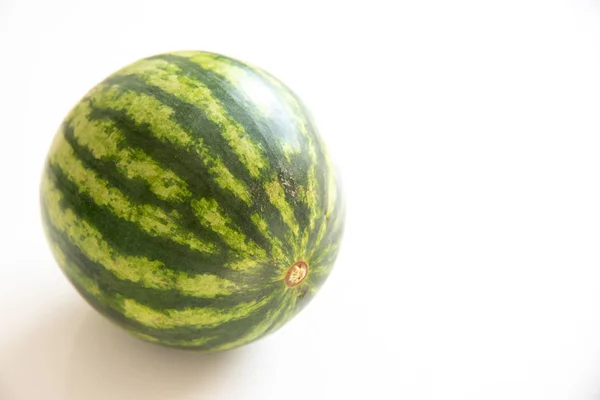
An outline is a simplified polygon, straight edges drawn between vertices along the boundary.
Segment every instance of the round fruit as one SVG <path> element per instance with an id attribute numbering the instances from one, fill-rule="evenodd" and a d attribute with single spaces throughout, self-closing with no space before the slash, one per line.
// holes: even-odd
<path id="1" fill-rule="evenodd" d="M 291 90 L 265 71 L 232 58 L 205 52 L 190 51 L 157 55 L 126 66 L 95 87 L 69 112 L 52 144 L 42 178 L 41 199 L 44 228 L 56 260 L 76 289 L 96 310 L 140 338 L 168 346 L 220 351 L 246 344 L 278 329 L 306 305 L 328 276 L 338 253 L 344 225 L 344 207 L 340 187 L 324 144 L 305 106 Z"/>

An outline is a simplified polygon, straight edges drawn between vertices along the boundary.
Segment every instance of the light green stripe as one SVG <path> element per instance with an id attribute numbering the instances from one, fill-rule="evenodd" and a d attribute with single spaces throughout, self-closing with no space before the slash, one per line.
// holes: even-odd
<path id="1" fill-rule="evenodd" d="M 317 247 L 313 248 L 310 255 L 312 264 L 315 266 L 314 271 L 316 271 L 322 267 L 330 267 L 327 265 L 322 265 L 322 261 L 326 256 L 332 252 L 337 250 L 339 248 L 339 244 L 331 244 L 327 245 L 315 258 L 315 252 Z"/>
<path id="2" fill-rule="evenodd" d="M 299 156 L 302 152 L 302 150 L 300 146 L 296 144 L 297 145 L 292 146 L 289 142 L 283 141 L 281 141 L 280 144 L 281 148 L 286 160 L 290 164 L 294 162 L 293 157 L 295 157 Z"/>
<path id="3" fill-rule="evenodd" d="M 53 253 L 65 272 L 77 285 L 80 289 L 85 291 L 90 296 L 94 298 L 102 304 L 111 308 L 117 311 L 124 311 L 124 304 L 129 304 L 130 313 L 141 306 L 136 303 L 131 303 L 131 300 L 125 300 L 121 298 L 114 298 L 103 293 L 99 288 L 96 282 L 84 275 L 78 268 L 68 261 L 60 248 L 56 244 L 51 243 Z M 215 336 L 199 338 L 179 343 L 178 341 L 168 341 L 160 340 L 151 336 L 131 330 L 127 331 L 142 339 L 156 343 L 159 342 L 163 344 L 187 346 L 200 346 L 216 338 Z M 144 317 L 148 318 L 147 313 Z M 134 304 L 132 308 L 131 304 Z"/>
<path id="4" fill-rule="evenodd" d="M 249 70 L 238 66 L 232 63 L 227 59 L 211 53 L 201 52 L 180 52 L 174 54 L 179 56 L 186 57 L 192 62 L 197 64 L 206 70 L 211 71 L 227 81 L 249 100 L 259 113 L 261 117 L 266 119 L 271 117 L 279 102 L 276 96 L 268 85 L 258 78 Z"/>
<path id="5" fill-rule="evenodd" d="M 300 288 L 298 287 L 286 291 L 286 297 L 281 307 L 281 311 L 280 315 L 282 314 L 285 316 L 279 320 L 276 324 L 271 326 L 269 329 L 270 332 L 275 332 L 285 324 L 289 319 L 291 314 L 295 309 L 298 297 L 296 291 Z"/>
<path id="6" fill-rule="evenodd" d="M 319 246 L 323 238 L 326 231 L 327 231 L 328 221 L 326 217 L 321 224 L 318 233 L 317 231 L 317 236 L 314 245 L 312 252 L 311 250 L 311 256 L 315 249 Z"/>
<path id="7" fill-rule="evenodd" d="M 333 266 L 329 264 L 325 265 L 319 265 L 318 267 L 314 268 L 310 271 L 311 277 L 316 277 L 320 276 L 324 274 L 327 274 L 332 270 Z"/>
<path id="8" fill-rule="evenodd" d="M 168 340 L 158 339 L 149 335 L 141 333 L 131 330 L 128 331 L 139 338 L 150 342 L 157 343 L 164 345 L 172 346 L 187 347 L 198 347 L 203 345 L 217 338 L 217 336 L 209 337 L 203 337 L 191 340 L 184 341 L 182 340 Z"/>
<path id="9" fill-rule="evenodd" d="M 113 109 L 124 112 L 139 125 L 148 125 L 153 135 L 161 141 L 170 143 L 176 147 L 195 152 L 208 169 L 216 184 L 230 192 L 249 205 L 252 201 L 249 191 L 242 182 L 233 175 L 225 165 L 220 157 L 212 153 L 203 143 L 201 138 L 195 139 L 190 135 L 179 125 L 171 119 L 174 113 L 173 109 L 162 103 L 154 97 L 129 91 L 124 93 L 116 85 L 109 87 L 100 85 L 89 96 L 95 107 Z"/>
<path id="10" fill-rule="evenodd" d="M 296 250 L 295 251 L 295 259 L 298 260 L 307 260 L 308 256 L 307 251 L 308 253 L 308 243 L 310 235 L 310 231 L 307 227 L 303 231 L 299 244 Z"/>
<path id="11" fill-rule="evenodd" d="M 311 138 L 308 131 L 308 124 L 303 112 L 301 106 L 293 93 L 276 78 L 264 70 L 249 63 L 245 63 L 248 67 L 276 88 L 279 95 L 283 96 L 286 105 L 290 114 L 294 119 L 298 127 L 301 134 L 310 140 Z"/>
<path id="12" fill-rule="evenodd" d="M 310 211 L 310 216 L 309 221 L 310 229 L 313 230 L 315 226 L 317 218 L 319 217 L 319 212 L 318 201 L 317 197 L 319 188 L 318 187 L 318 183 L 316 175 L 316 167 L 314 161 L 309 168 L 307 180 L 306 201 L 307 206 Z"/>
<path id="13" fill-rule="evenodd" d="M 283 245 L 280 240 L 272 236 L 268 225 L 266 221 L 260 215 L 256 214 L 252 214 L 251 219 L 255 225 L 259 230 L 264 237 L 268 240 L 271 245 L 271 253 L 273 260 L 277 262 L 279 266 L 283 266 L 288 267 L 292 264 L 292 260 L 285 254 L 287 253 L 283 251 Z"/>
<path id="14" fill-rule="evenodd" d="M 335 203 L 330 203 L 332 208 L 328 210 L 327 218 L 324 220 L 317 237 L 317 241 L 311 250 L 309 257 L 313 259 L 316 251 L 321 243 L 327 232 L 331 232 L 329 234 L 335 233 L 339 231 L 344 221 L 344 206 L 341 202 L 339 211 L 335 209 Z M 340 243 L 332 243 L 327 246 L 313 262 L 318 264 L 329 252 L 334 251 L 340 246 Z"/>
<path id="15" fill-rule="evenodd" d="M 308 287 L 307 294 L 314 296 L 318 291 L 321 286 L 321 285 L 318 286 L 311 282 L 307 280 L 302 284 L 304 284 Z"/>
<path id="16" fill-rule="evenodd" d="M 51 224 L 59 231 L 65 233 L 74 246 L 78 247 L 90 260 L 99 264 L 115 275 L 119 279 L 138 283 L 145 287 L 163 290 L 176 290 L 186 295 L 204 298 L 210 298 L 220 295 L 230 295 L 239 289 L 235 283 L 213 275 L 191 275 L 166 268 L 162 262 L 143 257 L 127 256 L 121 255 L 104 240 L 101 233 L 69 208 L 63 210 L 60 206 L 63 195 L 45 174 L 43 181 L 43 199 Z M 61 251 L 55 254 L 61 266 L 67 265 Z M 95 294 L 95 290 L 89 290 L 91 294 Z"/>
<path id="17" fill-rule="evenodd" d="M 174 55 L 184 57 L 206 70 L 213 72 L 232 85 L 241 94 L 246 98 L 251 107 L 255 109 L 260 117 L 268 123 L 270 118 L 275 117 L 275 110 L 279 110 L 282 106 L 286 108 L 301 133 L 307 140 L 311 159 L 314 163 L 316 159 L 316 154 L 311 137 L 308 132 L 307 123 L 300 110 L 299 104 L 289 90 L 273 77 L 262 70 L 252 66 L 240 67 L 229 59 L 212 53 L 192 51 L 175 52 Z M 300 146 L 292 146 L 288 141 L 282 141 L 280 145 L 288 162 L 292 163 L 292 156 L 300 154 L 301 150 Z M 276 88 L 276 92 L 269 84 Z"/>
<path id="18" fill-rule="evenodd" d="M 52 252 L 57 262 L 68 277 L 74 281 L 77 285 L 89 295 L 97 299 L 102 303 L 105 302 L 100 289 L 96 282 L 85 275 L 74 265 L 68 260 L 64 253 L 56 243 L 52 241 L 49 241 Z"/>
<path id="19" fill-rule="evenodd" d="M 217 233 L 232 249 L 246 257 L 243 261 L 231 264 L 230 267 L 237 269 L 243 269 L 255 267 L 267 258 L 266 252 L 253 241 L 248 238 L 234 225 L 230 219 L 223 214 L 217 202 L 213 199 L 201 198 L 203 199 L 194 199 L 191 204 L 194 211 L 201 224 Z"/>
<path id="20" fill-rule="evenodd" d="M 326 215 L 331 216 L 334 210 L 337 198 L 338 189 L 338 185 L 336 181 L 336 172 L 330 154 L 327 152 L 325 152 L 325 158 L 328 172 L 327 175 L 328 179 L 327 184 L 327 202 Z"/>
<path id="21" fill-rule="evenodd" d="M 191 195 L 186 183 L 172 171 L 165 169 L 140 149 L 134 149 L 124 145 L 125 138 L 112 121 L 106 120 L 90 120 L 91 107 L 88 101 L 84 100 L 78 104 L 69 116 L 70 122 L 74 130 L 74 136 L 79 144 L 89 149 L 94 156 L 99 159 L 108 159 L 114 162 L 119 172 L 129 178 L 141 178 L 149 184 L 149 189 L 162 199 L 180 201 L 184 200 Z"/>
<path id="22" fill-rule="evenodd" d="M 286 303 L 285 298 L 278 308 L 270 310 L 266 315 L 262 322 L 256 325 L 249 333 L 234 341 L 223 344 L 215 347 L 210 350 L 212 351 L 217 351 L 230 349 L 250 342 L 259 338 L 269 329 L 277 317 L 283 312 L 285 312 L 284 308 L 286 308 Z"/>
<path id="23" fill-rule="evenodd" d="M 308 186 L 301 196 L 306 203 L 310 211 L 309 222 L 311 231 L 315 228 L 316 221 L 320 216 L 317 197 L 319 191 L 316 166 L 317 156 L 313 139 L 308 131 L 307 122 L 300 105 L 294 95 L 275 78 L 261 69 L 251 66 L 244 68 L 239 67 L 226 58 L 220 57 L 210 53 L 202 52 L 180 52 L 175 55 L 186 57 L 203 68 L 216 73 L 235 87 L 258 109 L 263 118 L 268 118 L 275 106 L 279 106 L 283 103 L 294 120 L 299 131 L 307 142 L 309 156 L 311 163 L 308 173 Z M 282 142 L 286 160 L 291 161 L 291 156 L 299 150 L 291 146 L 286 142 Z M 284 102 L 280 103 L 270 87 L 264 83 L 264 79 L 278 89 L 278 95 L 283 96 Z"/>
<path id="24" fill-rule="evenodd" d="M 262 171 L 268 167 L 268 161 L 259 145 L 253 142 L 242 126 L 229 115 L 222 104 L 202 82 L 194 80 L 183 74 L 182 70 L 178 67 L 160 59 L 143 60 L 119 71 L 118 75 L 135 75 L 141 78 L 145 83 L 155 86 L 185 102 L 196 105 L 203 110 L 208 119 L 219 126 L 222 134 L 242 163 L 248 170 L 252 176 L 256 178 L 260 177 Z"/>
<path id="25" fill-rule="evenodd" d="M 142 304 L 132 299 L 125 298 L 121 298 L 119 302 L 125 316 L 146 326 L 158 329 L 170 329 L 179 327 L 206 328 L 243 318 L 265 306 L 271 300 L 272 295 L 259 301 L 257 300 L 245 303 L 241 303 L 226 310 L 207 307 L 200 307 L 184 309 L 172 309 L 160 312 Z"/>
<path id="26" fill-rule="evenodd" d="M 330 158 L 327 156 L 328 175 L 327 190 L 327 202 L 325 211 L 325 215 L 319 228 L 314 246 L 316 249 L 321 243 L 327 230 L 328 225 L 335 216 L 334 212 L 336 212 L 335 208 L 337 197 L 337 186 L 335 174 Z M 341 220 L 338 216 L 337 221 Z"/>
<path id="27" fill-rule="evenodd" d="M 164 237 L 198 251 L 208 253 L 215 253 L 216 247 L 211 243 L 205 243 L 191 233 L 187 232 L 176 223 L 176 215 L 170 215 L 164 212 L 161 208 L 147 204 L 141 205 L 135 205 L 119 190 L 111 185 L 106 181 L 98 177 L 94 171 L 87 169 L 75 155 L 72 147 L 61 135 L 57 135 L 51 151 L 50 162 L 59 167 L 78 188 L 81 193 L 88 194 L 97 205 L 107 207 L 116 215 L 123 219 L 136 224 L 141 230 L 153 236 Z"/>
<path id="28" fill-rule="evenodd" d="M 300 229 L 295 217 L 293 209 L 286 199 L 284 190 L 281 184 L 276 177 L 272 181 L 268 182 L 264 185 L 265 190 L 272 205 L 276 207 L 280 213 L 284 222 L 286 223 L 293 233 L 296 238 L 299 235 Z"/>
<path id="29" fill-rule="evenodd" d="M 204 52 L 180 52 L 175 55 L 186 57 L 203 68 L 217 74 L 230 83 L 252 102 L 252 106 L 256 106 L 263 118 L 269 118 L 272 111 L 283 103 L 292 117 L 299 131 L 307 142 L 308 152 L 311 163 L 308 173 L 308 186 L 304 196 L 302 196 L 310 211 L 309 222 L 312 231 L 315 227 L 316 222 L 320 215 L 317 198 L 319 191 L 316 166 L 317 162 L 317 156 L 314 141 L 309 133 L 307 121 L 295 96 L 278 80 L 263 70 L 250 65 L 246 68 L 241 68 L 225 58 Z M 298 151 L 286 142 L 282 143 L 286 158 L 291 162 L 291 156 Z M 283 96 L 284 102 L 280 102 L 270 87 L 265 84 L 264 79 L 278 90 L 277 95 Z"/>
<path id="30" fill-rule="evenodd" d="M 260 68 L 248 64 L 248 67 L 276 88 L 278 92 L 284 99 L 283 104 L 285 104 L 289 114 L 293 119 L 300 133 L 305 139 L 307 143 L 308 155 L 311 162 L 307 176 L 308 181 L 304 199 L 308 208 L 310 210 L 309 223 L 312 231 L 315 227 L 316 222 L 320 215 L 320 209 L 318 203 L 318 199 L 319 187 L 317 177 L 317 155 L 315 142 L 311 134 L 309 133 L 308 124 L 303 108 L 294 94 L 284 85 L 279 80 Z M 286 152 L 286 157 L 289 157 Z"/>

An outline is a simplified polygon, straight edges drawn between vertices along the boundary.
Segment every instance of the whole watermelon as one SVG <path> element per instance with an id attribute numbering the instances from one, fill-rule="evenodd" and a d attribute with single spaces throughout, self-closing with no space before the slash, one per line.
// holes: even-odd
<path id="1" fill-rule="evenodd" d="M 99 312 L 138 337 L 167 346 L 216 351 L 233 348 L 255 340 L 281 327 L 306 305 L 326 279 L 338 254 L 344 223 L 344 205 L 339 184 L 325 146 L 305 106 L 291 90 L 263 70 L 231 58 L 207 52 L 190 51 L 163 54 L 143 59 L 118 71 L 88 92 L 66 117 L 51 146 L 41 183 L 41 204 L 45 231 L 57 262 L 81 295 Z"/>

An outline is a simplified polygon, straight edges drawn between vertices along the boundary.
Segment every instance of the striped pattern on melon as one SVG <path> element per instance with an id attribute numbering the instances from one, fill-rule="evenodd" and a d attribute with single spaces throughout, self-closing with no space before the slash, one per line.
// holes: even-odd
<path id="1" fill-rule="evenodd" d="M 140 338 L 165 345 L 204 350 L 222 350 L 248 343 L 278 329 L 306 305 L 328 276 L 338 253 L 344 225 L 344 208 L 340 188 L 324 144 L 304 105 L 292 91 L 263 70 L 218 54 L 192 51 L 165 54 L 143 59 L 120 70 L 92 89 L 69 113 L 56 136 L 50 150 L 41 185 L 41 201 L 44 226 L 54 256 L 67 277 L 87 301 L 101 313 Z"/>

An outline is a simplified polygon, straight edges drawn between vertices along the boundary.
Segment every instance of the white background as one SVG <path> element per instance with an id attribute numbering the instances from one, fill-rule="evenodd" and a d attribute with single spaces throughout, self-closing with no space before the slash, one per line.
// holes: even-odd
<path id="1" fill-rule="evenodd" d="M 510 400 L 600 399 L 600 6 L 594 1 L 521 0 L 345 1 L 100 1 L 88 2 L 0 0 L 0 400 L 348 399 L 411 399 Z M 206 355 L 165 349 L 136 340 L 96 315 L 71 288 L 50 256 L 39 222 L 38 185 L 46 150 L 62 118 L 89 88 L 117 69 L 142 57 L 179 49 L 208 50 L 228 54 L 264 67 L 292 87 L 313 110 L 322 132 L 344 174 L 349 213 L 344 247 L 329 281 L 307 309 L 277 333 L 252 345 L 221 354 Z"/>

